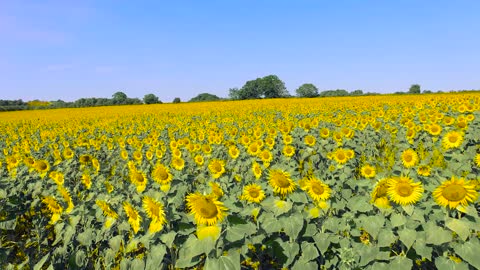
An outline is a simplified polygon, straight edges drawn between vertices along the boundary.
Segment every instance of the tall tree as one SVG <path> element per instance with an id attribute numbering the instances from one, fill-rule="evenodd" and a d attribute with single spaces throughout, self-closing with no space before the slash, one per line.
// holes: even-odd
<path id="1" fill-rule="evenodd" d="M 127 96 L 125 93 L 118 91 L 120 92 L 117 92 L 112 95 L 113 103 L 116 104 L 125 104 L 127 100 L 128 97 Z"/>
<path id="2" fill-rule="evenodd" d="M 209 93 L 202 93 L 189 100 L 189 102 L 209 101 L 214 101 L 219 100 L 221 99 L 217 96 Z"/>
<path id="3" fill-rule="evenodd" d="M 143 99 L 143 102 L 146 104 L 152 104 L 161 103 L 161 102 L 157 96 L 153 94 L 146 94 Z"/>
<path id="4" fill-rule="evenodd" d="M 260 83 L 260 87 L 261 87 L 260 91 L 262 95 L 266 98 L 277 98 L 289 96 L 285 86 L 284 82 L 279 79 L 276 75 L 269 75 L 262 78 L 261 77 Z"/>
<path id="5" fill-rule="evenodd" d="M 421 88 L 419 84 L 415 84 L 411 85 L 411 86 L 409 90 L 409 93 L 414 94 L 420 94 L 421 90 Z"/>
<path id="6" fill-rule="evenodd" d="M 298 97 L 314 97 L 318 96 L 318 88 L 314 85 L 310 83 L 306 83 L 302 85 L 297 89 L 296 88 L 296 93 Z"/>

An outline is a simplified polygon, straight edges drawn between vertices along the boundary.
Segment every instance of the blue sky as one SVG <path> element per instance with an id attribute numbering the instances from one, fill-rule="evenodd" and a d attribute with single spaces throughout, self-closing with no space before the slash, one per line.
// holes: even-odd
<path id="1" fill-rule="evenodd" d="M 383 93 L 405 91 L 414 83 L 421 84 L 422 89 L 440 90 L 463 89 L 480 89 L 480 34 L 480 1 L 423 1 L 413 0 L 393 1 L 247 0 L 201 1 L 196 0 L 160 1 L 44 1 L 0 0 L 0 99 L 47 100 L 61 99 L 71 101 L 84 97 L 110 97 L 115 91 L 123 91 L 130 97 L 142 97 L 148 93 L 155 93 L 163 102 L 170 102 L 176 96 L 186 101 L 203 91 L 227 98 L 229 88 L 242 86 L 246 81 L 274 73 L 284 81 L 291 95 L 302 83 L 314 83 L 320 91 L 339 88 L 351 91 L 358 89 Z"/>

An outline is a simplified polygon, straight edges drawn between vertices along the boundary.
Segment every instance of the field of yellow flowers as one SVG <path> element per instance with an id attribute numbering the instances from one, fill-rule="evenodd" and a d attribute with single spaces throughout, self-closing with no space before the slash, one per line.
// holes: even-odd
<path id="1" fill-rule="evenodd" d="M 480 94 L 451 94 L 267 100 L 126 106 L 11 112 L 0 113 L 0 269 L 6 269 L 287 269 L 480 269 L 480 226 L 478 194 L 480 187 Z"/>

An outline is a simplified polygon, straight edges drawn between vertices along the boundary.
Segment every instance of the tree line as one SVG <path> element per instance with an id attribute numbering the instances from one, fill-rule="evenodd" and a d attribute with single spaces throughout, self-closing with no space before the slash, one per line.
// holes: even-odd
<path id="1" fill-rule="evenodd" d="M 228 99 L 223 99 L 215 95 L 208 93 L 202 93 L 189 100 L 189 102 L 217 101 L 222 100 L 240 100 L 270 98 L 289 98 L 296 97 L 307 98 L 324 97 L 347 96 L 378 95 L 380 93 L 368 92 L 365 93 L 360 89 L 349 92 L 343 89 L 330 90 L 320 91 L 313 83 L 305 83 L 298 87 L 295 91 L 296 96 L 290 95 L 285 86 L 284 82 L 275 75 L 269 75 L 267 76 L 248 81 L 240 88 L 233 88 L 229 89 Z M 0 100 L 0 111 L 9 111 L 35 109 L 68 108 L 73 108 L 103 106 L 124 105 L 151 104 L 157 104 L 164 103 L 154 93 L 146 94 L 142 99 L 129 97 L 123 92 L 120 91 L 113 94 L 111 98 L 81 98 L 72 102 L 67 102 L 62 100 L 52 101 L 44 101 L 36 100 L 25 102 L 21 99 L 17 100 Z M 396 92 L 393 94 L 410 94 L 433 93 L 431 90 L 421 90 L 420 84 L 413 84 L 408 90 L 408 92 Z M 182 102 L 180 98 L 176 97 L 171 103 L 178 103 Z"/>

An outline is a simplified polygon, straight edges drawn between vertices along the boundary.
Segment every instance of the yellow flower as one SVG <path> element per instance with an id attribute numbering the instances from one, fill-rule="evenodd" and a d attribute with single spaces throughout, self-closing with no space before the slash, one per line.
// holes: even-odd
<path id="1" fill-rule="evenodd" d="M 140 172 L 136 170 L 131 170 L 130 173 L 130 179 L 133 185 L 134 184 L 136 187 L 138 192 L 140 193 L 144 191 L 148 182 L 145 174 Z"/>
<path id="2" fill-rule="evenodd" d="M 209 163 L 208 167 L 211 173 L 213 178 L 216 179 L 218 178 L 225 173 L 225 162 L 221 160 L 215 159 L 214 159 Z"/>
<path id="3" fill-rule="evenodd" d="M 324 127 L 324 129 L 323 127 L 320 131 L 320 136 L 324 139 L 328 138 L 330 134 L 330 133 L 329 129 Z"/>
<path id="4" fill-rule="evenodd" d="M 73 158 L 74 154 L 74 152 L 69 148 L 65 148 L 63 151 L 63 155 L 65 159 L 69 159 Z"/>
<path id="5" fill-rule="evenodd" d="M 403 165 L 407 168 L 410 168 L 414 166 L 418 163 L 419 157 L 418 159 L 418 154 L 412 149 L 407 149 L 402 152 L 401 157 Z"/>
<path id="6" fill-rule="evenodd" d="M 69 192 L 66 188 L 62 186 L 58 186 L 58 190 L 62 196 L 65 202 L 66 202 L 68 206 L 66 210 L 65 211 L 66 213 L 70 213 L 73 210 L 74 206 L 72 199 Z"/>
<path id="7" fill-rule="evenodd" d="M 204 164 L 204 160 L 203 156 L 199 155 L 196 155 L 194 159 L 195 163 L 199 166 L 202 166 Z"/>
<path id="8" fill-rule="evenodd" d="M 469 182 L 465 182 L 463 178 L 458 179 L 453 177 L 449 180 L 445 181 L 438 187 L 434 190 L 433 195 L 434 198 L 437 203 L 438 204 L 445 207 L 455 208 L 460 205 L 467 206 L 469 202 L 474 203 L 478 196 L 478 192 L 475 190 L 475 186 Z"/>
<path id="9" fill-rule="evenodd" d="M 294 191 L 296 187 L 294 181 L 290 178 L 290 174 L 279 169 L 269 170 L 269 183 L 272 187 L 274 191 L 274 193 L 278 193 L 282 195 L 283 196 Z"/>
<path id="10" fill-rule="evenodd" d="M 125 211 L 128 218 L 128 221 L 133 230 L 135 234 L 139 231 L 142 219 L 138 212 L 130 203 L 126 202 L 124 202 L 123 207 Z"/>
<path id="11" fill-rule="evenodd" d="M 209 182 L 209 184 L 211 188 L 212 192 L 210 193 L 213 195 L 218 199 L 224 195 L 224 193 L 219 184 L 214 182 Z"/>
<path id="12" fill-rule="evenodd" d="M 199 225 L 197 228 L 197 229 L 196 233 L 199 240 L 202 240 L 210 237 L 212 239 L 215 241 L 219 238 L 221 229 L 222 228 L 218 225 L 213 225 L 209 226 L 203 225 Z"/>
<path id="13" fill-rule="evenodd" d="M 257 180 L 261 177 L 262 173 L 262 169 L 260 165 L 256 162 L 254 161 L 252 164 L 252 171 L 254 175 Z"/>
<path id="14" fill-rule="evenodd" d="M 161 163 L 157 163 L 154 168 L 151 175 L 154 181 L 161 185 L 166 185 L 170 183 L 172 181 L 173 177 L 168 168 L 162 164 Z"/>
<path id="15" fill-rule="evenodd" d="M 238 158 L 238 157 L 240 153 L 239 149 L 235 146 L 232 146 L 230 147 L 228 152 L 231 158 L 234 159 Z"/>
<path id="16" fill-rule="evenodd" d="M 477 167 L 480 167 L 480 154 L 476 154 L 474 160 L 475 163 Z"/>
<path id="17" fill-rule="evenodd" d="M 337 163 L 341 164 L 345 164 L 347 161 L 348 160 L 347 151 L 341 148 L 340 148 L 333 152 L 333 158 Z"/>
<path id="18" fill-rule="evenodd" d="M 91 188 L 92 183 L 90 175 L 86 172 L 85 171 L 82 175 L 82 176 L 81 180 L 83 185 L 85 186 L 87 190 Z"/>
<path id="19" fill-rule="evenodd" d="M 440 134 L 442 130 L 441 126 L 437 124 L 431 124 L 429 129 L 428 130 L 428 131 L 431 135 L 436 136 L 440 135 Z"/>
<path id="20" fill-rule="evenodd" d="M 269 163 L 273 160 L 273 156 L 272 154 L 269 150 L 265 149 L 259 154 L 259 155 L 263 162 L 265 163 Z"/>
<path id="21" fill-rule="evenodd" d="M 390 208 L 391 206 L 389 201 L 387 195 L 389 184 L 389 179 L 387 178 L 388 179 L 383 179 L 377 182 L 371 195 L 371 201 L 369 201 L 379 208 Z"/>
<path id="22" fill-rule="evenodd" d="M 166 224 L 166 218 L 164 210 L 162 204 L 153 198 L 146 196 L 143 199 L 143 208 L 145 211 L 147 215 L 151 220 L 149 227 L 149 233 L 153 234 L 163 229 L 163 224 Z"/>
<path id="23" fill-rule="evenodd" d="M 203 195 L 197 192 L 187 195 L 186 199 L 188 208 L 191 214 L 193 214 L 196 222 L 199 225 L 214 225 L 218 222 L 222 221 L 225 216 L 224 212 L 228 210 L 223 204 L 223 203 L 217 200 L 214 196 L 210 195 Z"/>
<path id="24" fill-rule="evenodd" d="M 444 136 L 442 140 L 442 144 L 445 149 L 457 148 L 461 145 L 463 141 L 463 137 L 462 133 L 455 131 L 450 131 Z"/>
<path id="25" fill-rule="evenodd" d="M 391 200 L 396 203 L 402 205 L 409 205 L 418 202 L 421 198 L 424 191 L 422 183 L 418 182 L 414 182 L 411 178 L 404 176 L 394 177 L 390 179 L 387 193 Z"/>
<path id="26" fill-rule="evenodd" d="M 47 196 L 43 198 L 42 201 L 46 206 L 48 210 L 52 213 L 52 218 L 51 216 L 50 224 L 54 224 L 59 220 L 61 215 L 63 211 L 63 209 L 57 201 L 53 196 Z"/>
<path id="27" fill-rule="evenodd" d="M 360 170 L 361 175 L 366 178 L 371 178 L 375 177 L 376 173 L 376 171 L 374 167 L 367 164 L 367 165 L 362 166 L 362 168 Z"/>
<path id="28" fill-rule="evenodd" d="M 50 167 L 49 163 L 45 160 L 37 160 L 36 162 L 35 160 L 34 166 L 37 171 L 38 172 L 40 173 L 42 177 L 44 177 L 50 169 Z"/>
<path id="29" fill-rule="evenodd" d="M 292 157 L 295 153 L 295 147 L 294 147 L 291 145 L 286 145 L 285 147 L 284 145 L 283 152 L 282 150 L 284 156 L 288 157 Z"/>
<path id="30" fill-rule="evenodd" d="M 185 165 L 185 161 L 181 158 L 173 158 L 171 162 L 171 166 L 175 169 L 179 171 L 183 170 L 183 169 Z"/>
<path id="31" fill-rule="evenodd" d="M 87 165 L 92 161 L 93 157 L 91 155 L 85 154 L 86 155 L 81 155 L 79 158 L 80 163 L 83 165 Z"/>
<path id="32" fill-rule="evenodd" d="M 257 143 L 258 142 L 254 142 L 252 143 L 248 146 L 247 151 L 250 155 L 255 156 L 257 156 L 260 152 L 261 149 L 260 148 Z"/>
<path id="33" fill-rule="evenodd" d="M 312 177 L 307 180 L 306 180 L 304 188 L 310 197 L 315 201 L 324 201 L 330 198 L 331 194 L 331 190 L 328 185 L 327 185 L 317 178 Z"/>
<path id="34" fill-rule="evenodd" d="M 242 200 L 245 200 L 249 202 L 258 203 L 265 199 L 265 193 L 262 189 L 260 185 L 256 184 L 248 184 L 250 185 L 246 185 L 243 189 L 243 193 L 241 197 Z"/>
<path id="35" fill-rule="evenodd" d="M 430 176 L 431 172 L 431 167 L 427 165 L 420 165 L 417 169 L 417 173 L 422 176 Z"/>
<path id="36" fill-rule="evenodd" d="M 307 146 L 311 146 L 311 147 L 315 145 L 316 140 L 314 136 L 310 135 L 308 135 L 304 138 L 304 142 Z"/>

